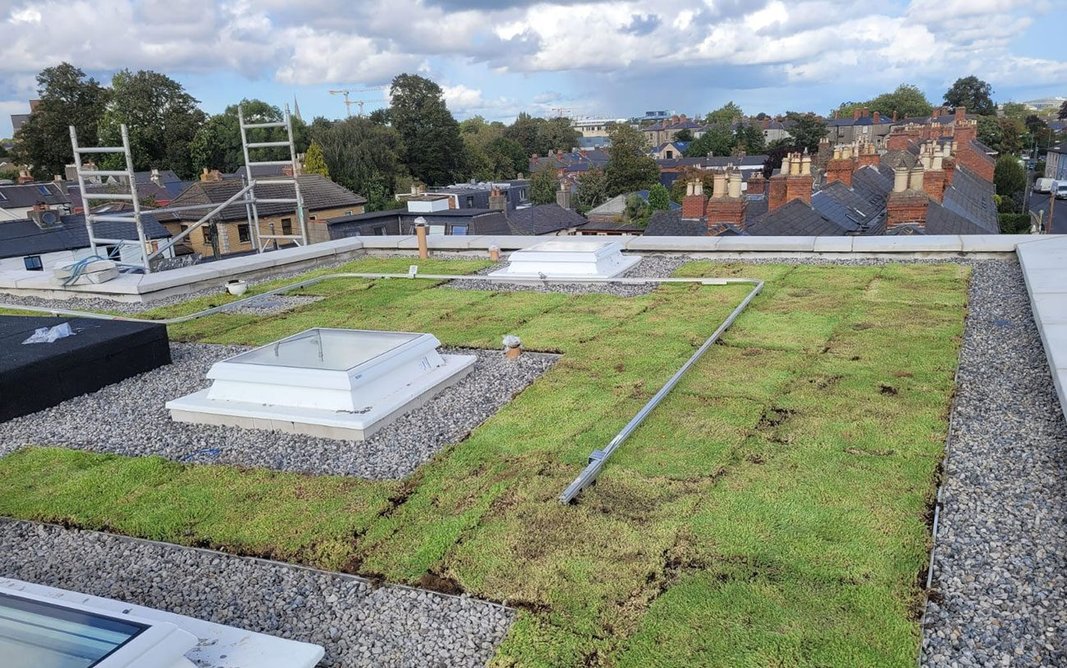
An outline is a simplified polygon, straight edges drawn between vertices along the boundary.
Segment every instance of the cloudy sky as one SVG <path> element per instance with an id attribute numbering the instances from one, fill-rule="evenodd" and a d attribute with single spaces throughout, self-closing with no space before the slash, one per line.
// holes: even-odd
<path id="1" fill-rule="evenodd" d="M 733 99 L 750 113 L 809 109 L 824 113 L 842 101 L 865 99 L 905 82 L 918 84 L 936 102 L 953 79 L 973 73 L 993 84 L 998 102 L 1067 94 L 1067 50 L 1063 45 L 1067 0 L 886 0 L 861 2 L 829 0 L 663 0 L 652 2 L 469 0 L 0 0 L 0 43 L 7 45 L 0 61 L 0 137 L 11 134 L 8 114 L 26 111 L 39 69 L 67 60 L 106 82 L 117 68 L 155 69 L 181 81 L 209 113 L 245 97 L 257 97 L 279 105 L 297 98 L 304 116 L 343 116 L 343 103 L 328 92 L 332 87 L 365 90 L 352 98 L 366 100 L 367 111 L 386 104 L 382 86 L 399 72 L 418 72 L 442 84 L 454 114 L 507 120 L 522 110 L 544 115 L 627 117 L 656 109 L 699 114 Z"/>

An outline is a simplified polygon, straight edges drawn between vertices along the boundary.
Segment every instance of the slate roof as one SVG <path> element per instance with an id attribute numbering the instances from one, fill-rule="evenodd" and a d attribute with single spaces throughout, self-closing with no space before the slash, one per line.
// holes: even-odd
<path id="1" fill-rule="evenodd" d="M 508 223 L 514 230 L 514 234 L 525 235 L 543 235 L 578 227 L 588 222 L 584 217 L 574 211 L 563 208 L 556 204 L 548 204 L 516 209 L 508 213 Z"/>
<path id="2" fill-rule="evenodd" d="M 866 166 L 854 171 L 852 179 L 852 189 L 876 208 L 884 208 L 888 195 L 892 191 L 893 179 L 891 170 L 883 169 L 873 166 Z"/>
<path id="3" fill-rule="evenodd" d="M 995 188 L 993 184 L 978 177 L 962 166 L 957 166 L 954 172 L 952 183 L 944 192 L 942 206 L 966 219 L 982 231 L 977 233 L 999 234 L 999 221 L 995 205 L 992 198 Z"/>
<path id="4" fill-rule="evenodd" d="M 705 236 L 707 232 L 706 223 L 702 220 L 682 219 L 681 210 L 661 211 L 653 213 L 642 236 Z"/>
<path id="5" fill-rule="evenodd" d="M 287 167 L 284 165 L 262 165 L 253 167 L 252 173 L 255 178 L 274 177 L 278 177 L 283 176 Z M 236 169 L 234 173 L 230 176 L 235 179 L 240 179 L 245 177 L 248 172 L 248 168 L 243 165 Z"/>
<path id="6" fill-rule="evenodd" d="M 748 228 L 748 234 L 755 236 L 818 236 L 839 235 L 843 233 L 839 225 L 823 216 L 817 211 L 800 200 L 794 199 L 775 210 L 767 214 Z"/>
<path id="7" fill-rule="evenodd" d="M 367 199 L 318 174 L 309 174 L 298 177 L 305 206 L 310 211 L 355 206 L 366 203 Z M 242 189 L 242 182 L 235 180 L 225 180 L 213 182 L 195 182 L 170 203 L 174 207 L 201 204 L 221 204 Z M 264 184 L 256 187 L 257 198 L 276 199 L 291 199 L 294 195 L 292 186 L 286 184 Z M 282 203 L 265 203 L 257 205 L 259 216 L 275 216 L 295 212 L 295 205 Z M 245 204 L 235 203 L 225 208 L 219 215 L 221 221 L 246 220 Z M 181 220 L 196 221 L 209 210 L 201 210 L 177 212 L 175 216 Z"/>
<path id="8" fill-rule="evenodd" d="M 0 208 L 29 208 L 40 202 L 53 206 L 70 205 L 70 199 L 63 186 L 54 182 L 32 183 L 20 185 L 0 185 Z"/>
<path id="9" fill-rule="evenodd" d="M 89 248 L 88 235 L 83 215 L 61 215 L 61 227 L 42 231 L 32 220 L 26 219 L 0 222 L 0 258 L 17 257 Z M 97 236 L 107 238 L 137 240 L 136 226 L 132 223 L 110 222 L 96 222 L 93 227 Z M 169 238 L 171 234 L 150 215 L 142 215 L 142 221 L 147 237 L 151 239 Z"/>
<path id="10" fill-rule="evenodd" d="M 884 227 L 880 224 L 884 221 L 884 208 L 875 206 L 854 190 L 847 187 L 839 181 L 835 181 L 812 194 L 812 207 L 821 215 L 838 226 L 839 230 L 836 234 L 869 234 L 880 233 Z"/>

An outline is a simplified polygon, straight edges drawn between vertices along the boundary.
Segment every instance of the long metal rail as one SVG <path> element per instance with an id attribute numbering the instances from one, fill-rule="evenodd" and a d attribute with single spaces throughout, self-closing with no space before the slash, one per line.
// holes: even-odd
<path id="1" fill-rule="evenodd" d="M 624 278 L 542 279 L 538 282 L 546 285 L 557 284 L 613 284 L 630 285 L 659 284 L 690 284 L 722 286 L 736 284 L 748 284 L 754 287 L 711 335 L 604 448 L 591 454 L 587 465 L 559 496 L 559 501 L 564 504 L 572 503 L 584 489 L 595 482 L 612 454 L 622 445 L 677 384 L 688 370 L 706 353 L 763 289 L 764 281 L 759 279 L 739 278 Z M 8 309 L 47 313 L 55 315 L 153 323 L 169 325 L 182 323 L 224 311 L 268 295 L 277 295 L 330 280 L 347 278 L 367 280 L 396 279 L 418 279 L 440 281 L 474 281 L 507 284 L 516 282 L 514 278 L 473 275 L 419 274 L 415 265 L 408 273 L 360 273 L 346 272 L 325 274 L 286 285 L 238 300 L 182 316 L 164 319 L 148 319 L 100 313 L 0 303 L 0 309 Z"/>
<path id="2" fill-rule="evenodd" d="M 671 377 L 660 389 L 602 450 L 596 450 L 591 454 L 587 465 L 582 471 L 559 496 L 560 503 L 567 504 L 572 503 L 585 488 L 594 483 L 606 464 L 608 459 L 631 435 L 677 384 L 683 376 L 711 347 L 762 290 L 764 284 L 762 280 L 752 279 L 724 279 L 732 283 L 746 283 L 755 285 L 752 290 L 713 333 Z"/>

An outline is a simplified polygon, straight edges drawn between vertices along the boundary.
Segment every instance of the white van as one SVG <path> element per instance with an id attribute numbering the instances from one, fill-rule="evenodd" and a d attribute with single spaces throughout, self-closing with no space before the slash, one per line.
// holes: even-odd
<path id="1" fill-rule="evenodd" d="M 1058 199 L 1067 199 L 1067 181 L 1057 181 L 1054 187 L 1054 196 Z"/>
<path id="2" fill-rule="evenodd" d="M 1033 191 L 1039 193 L 1050 193 L 1056 182 L 1051 178 L 1037 178 L 1034 182 Z"/>

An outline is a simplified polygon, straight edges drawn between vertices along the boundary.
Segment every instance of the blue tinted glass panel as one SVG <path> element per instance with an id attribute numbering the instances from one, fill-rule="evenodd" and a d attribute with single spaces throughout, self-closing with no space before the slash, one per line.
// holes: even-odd
<path id="1" fill-rule="evenodd" d="M 145 630 L 147 626 L 106 616 L 0 593 L 0 656 L 4 657 L 2 663 L 7 668 L 88 668 L 99 665 L 105 658 Z"/>
<path id="2" fill-rule="evenodd" d="M 453 225 L 451 229 L 453 235 L 466 235 L 468 231 L 468 226 L 464 225 Z"/>

